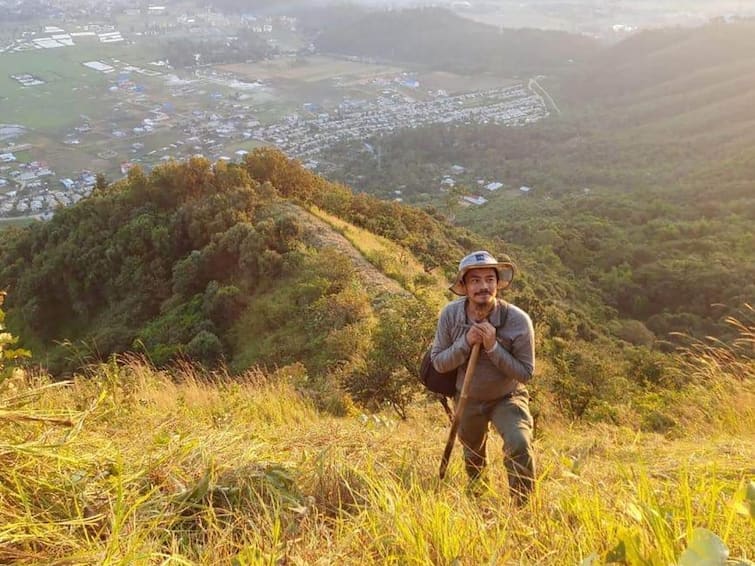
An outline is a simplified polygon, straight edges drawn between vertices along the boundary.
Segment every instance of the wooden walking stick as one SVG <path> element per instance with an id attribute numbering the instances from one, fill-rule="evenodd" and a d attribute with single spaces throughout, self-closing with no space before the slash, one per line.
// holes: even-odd
<path id="1" fill-rule="evenodd" d="M 476 343 L 473 347 L 471 353 L 467 366 L 458 403 L 456 404 L 454 416 L 448 438 L 440 465 L 439 474 L 441 479 L 444 478 L 452 451 L 454 446 L 461 417 L 467 403 L 468 392 L 480 351 L 480 343 Z"/>

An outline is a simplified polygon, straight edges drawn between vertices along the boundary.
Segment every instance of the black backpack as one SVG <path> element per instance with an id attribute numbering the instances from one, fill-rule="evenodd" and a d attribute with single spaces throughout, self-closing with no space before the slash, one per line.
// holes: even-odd
<path id="1" fill-rule="evenodd" d="M 443 373 L 437 371 L 434 367 L 431 361 L 431 347 L 425 353 L 421 361 L 419 374 L 421 382 L 429 391 L 443 395 L 445 397 L 453 397 L 456 392 L 456 381 L 457 371 L 456 369 Z"/>
<path id="2" fill-rule="evenodd" d="M 456 369 L 443 373 L 437 371 L 434 367 L 431 361 L 431 352 L 432 346 L 426 350 L 420 364 L 419 373 L 420 380 L 427 390 L 435 394 L 436 398 L 440 401 L 450 421 L 453 422 L 453 413 L 448 403 L 448 398 L 455 396 L 456 392 L 456 385 L 455 387 L 457 373 Z"/>

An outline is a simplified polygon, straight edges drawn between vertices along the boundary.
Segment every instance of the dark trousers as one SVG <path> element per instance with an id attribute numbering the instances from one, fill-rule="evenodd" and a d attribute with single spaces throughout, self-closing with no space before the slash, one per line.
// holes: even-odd
<path id="1" fill-rule="evenodd" d="M 533 420 L 529 410 L 529 394 L 523 390 L 505 398 L 488 401 L 480 401 L 469 399 L 460 420 L 459 437 L 463 447 L 466 471 L 471 479 L 478 479 L 486 463 L 486 442 L 490 422 L 503 439 L 504 460 L 511 494 L 517 503 L 524 503 L 534 486 L 535 468 L 534 455 L 532 443 Z"/>

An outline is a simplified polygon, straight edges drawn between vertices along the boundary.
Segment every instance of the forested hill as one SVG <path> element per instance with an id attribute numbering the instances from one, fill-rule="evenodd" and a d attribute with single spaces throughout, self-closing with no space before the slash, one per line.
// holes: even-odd
<path id="1" fill-rule="evenodd" d="M 354 402 L 370 408 L 389 404 L 403 415 L 420 389 L 416 375 L 419 359 L 432 337 L 440 307 L 451 297 L 445 286 L 462 254 L 487 246 L 497 255 L 511 250 L 499 239 L 487 240 L 449 224 L 440 214 L 359 194 L 318 177 L 275 150 L 259 149 L 248 155 L 243 164 L 210 163 L 202 158 L 160 166 L 147 175 L 135 167 L 124 180 L 99 188 L 91 197 L 57 213 L 51 221 L 4 232 L 0 247 L 0 284 L 8 290 L 6 326 L 34 353 L 34 360 L 56 373 L 71 371 L 114 353 L 139 353 L 160 367 L 187 359 L 238 373 L 254 366 L 283 369 L 324 409 L 342 414 Z M 526 310 L 536 324 L 539 376 L 532 389 L 535 411 L 602 419 L 662 430 L 682 426 L 684 406 L 679 397 L 695 390 L 678 356 L 659 353 L 646 329 L 610 319 L 610 308 L 593 309 L 592 287 L 579 288 L 543 250 L 522 248 L 513 258 L 523 267 L 506 298 Z"/>
<path id="2" fill-rule="evenodd" d="M 148 177 L 137 168 L 125 179 L 98 190 L 79 205 L 59 211 L 51 221 L 4 234 L 0 249 L 0 281 L 9 291 L 10 319 L 42 361 L 59 370 L 70 364 L 71 353 L 54 346 L 65 339 L 100 355 L 131 350 L 144 351 L 159 365 L 185 355 L 212 365 L 222 358 L 234 366 L 302 361 L 319 371 L 365 351 L 357 342 L 368 342 L 372 326 L 381 327 L 379 307 L 421 294 L 422 287 L 437 287 L 438 277 L 446 278 L 438 266 L 451 267 L 474 240 L 419 210 L 358 195 L 312 174 L 275 150 L 258 150 L 241 165 L 211 164 L 201 157 L 156 168 Z M 373 273 L 353 259 L 364 255 L 380 268 Z M 362 246 L 361 252 L 348 243 L 339 231 Z"/>
<path id="3" fill-rule="evenodd" d="M 727 23 L 721 21 L 695 28 L 668 28 L 643 31 L 609 48 L 601 50 L 588 59 L 580 62 L 582 68 L 569 83 L 569 91 L 576 97 L 592 100 L 603 100 L 618 106 L 630 99 L 642 94 L 680 93 L 698 87 L 712 87 L 719 80 L 729 80 L 739 75 L 745 75 L 746 66 L 755 63 L 755 20 L 744 20 Z"/>
<path id="4" fill-rule="evenodd" d="M 581 65 L 571 77 L 565 79 L 558 97 L 564 106 L 579 115 L 588 109 L 593 118 L 600 117 L 602 129 L 616 130 L 638 142 L 657 145 L 659 141 L 675 146 L 684 143 L 689 149 L 718 157 L 724 156 L 755 143 L 755 21 L 729 23 L 717 22 L 700 28 L 645 31 L 601 52 Z"/>
<path id="5" fill-rule="evenodd" d="M 4 232 L 0 247 L 0 287 L 8 290 L 8 326 L 34 354 L 34 360 L 59 375 L 115 353 L 137 352 L 159 366 L 187 359 L 213 367 L 224 364 L 233 374 L 257 365 L 270 368 L 294 365 L 307 375 L 307 387 L 328 410 L 342 405 L 344 390 L 355 400 L 376 407 L 388 402 L 401 412 L 419 390 L 416 374 L 421 354 L 432 338 L 440 306 L 452 297 L 446 287 L 460 257 L 471 250 L 487 247 L 499 256 L 507 250 L 501 241 L 486 241 L 445 221 L 439 213 L 379 200 L 322 179 L 276 150 L 255 150 L 241 164 L 211 163 L 201 157 L 160 166 L 147 175 L 135 167 L 124 180 L 97 189 L 91 196 L 72 207 L 60 210 L 50 221 Z M 655 373 L 652 351 L 627 350 L 601 333 L 595 321 L 582 317 L 580 305 L 559 303 L 556 277 L 541 272 L 536 283 L 522 272 L 507 298 L 528 311 L 536 322 L 543 356 L 564 368 L 558 379 L 575 379 L 587 366 L 596 378 L 601 364 L 614 358 L 613 374 L 621 375 L 639 363 Z M 583 414 L 591 403 L 581 399 L 570 411 Z M 579 345 L 567 352 L 556 345 L 566 341 Z M 589 358 L 574 357 L 575 351 L 590 352 Z"/>
<path id="6" fill-rule="evenodd" d="M 438 8 L 421 8 L 409 10 L 373 12 L 354 22 L 341 26 L 333 26 L 314 39 L 318 49 L 324 52 L 417 64 L 431 68 L 467 74 L 494 72 L 510 75 L 547 72 L 585 58 L 596 51 L 597 45 L 593 40 L 580 36 L 557 31 L 500 29 L 459 17 L 449 11 Z"/>

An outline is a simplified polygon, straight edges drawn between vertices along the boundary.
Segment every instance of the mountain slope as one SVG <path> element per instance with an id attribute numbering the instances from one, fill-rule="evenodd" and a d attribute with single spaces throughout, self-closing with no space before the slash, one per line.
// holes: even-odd
<path id="1" fill-rule="evenodd" d="M 345 26 L 328 29 L 314 39 L 320 51 L 416 64 L 466 74 L 482 72 L 496 72 L 506 75 L 545 72 L 567 64 L 569 60 L 584 59 L 598 47 L 591 39 L 562 32 L 534 30 L 514 30 L 500 29 L 471 21 L 440 8 L 422 8 L 418 9 L 375 12 Z"/>
<path id="2" fill-rule="evenodd" d="M 565 79 L 560 87 L 560 94 L 579 118 L 584 120 L 583 109 L 588 108 L 592 119 L 600 118 L 599 129 L 618 131 L 617 135 L 652 143 L 662 139 L 668 143 L 687 143 L 697 151 L 711 151 L 717 156 L 754 142 L 753 127 L 755 123 L 755 21 L 729 23 L 714 23 L 701 28 L 648 31 L 638 34 L 584 62 L 573 76 Z"/>
<path id="3" fill-rule="evenodd" d="M 265 303 L 280 281 L 289 278 L 296 294 L 293 306 L 306 318 L 328 316 L 329 309 L 340 300 L 341 319 L 331 328 L 309 328 L 298 331 L 305 338 L 305 330 L 327 333 L 366 315 L 379 316 L 371 308 L 402 297 L 411 299 L 421 285 L 435 284 L 433 278 L 402 280 L 406 288 L 377 269 L 339 233 L 302 207 L 320 204 L 367 227 L 376 221 L 385 235 L 416 242 L 415 250 L 428 269 L 462 253 L 451 232 L 422 212 L 409 210 L 400 212 L 373 199 L 360 198 L 313 175 L 280 154 L 261 150 L 250 157 L 244 166 L 214 164 L 199 158 L 158 168 L 148 177 L 138 170 L 77 206 L 59 212 L 52 221 L 10 234 L 0 245 L 0 282 L 12 289 L 10 314 L 39 355 L 48 355 L 53 369 L 68 367 L 67 355 L 55 342 L 83 340 L 98 355 L 143 348 L 157 364 L 186 355 L 210 363 L 233 353 L 227 332 L 253 302 Z M 274 355 L 262 353 L 247 363 L 276 363 Z M 413 252 L 398 242 L 392 245 L 408 258 Z M 427 254 L 428 244 L 434 245 L 434 253 Z"/>
<path id="4" fill-rule="evenodd" d="M 187 367 L 170 375 L 133 362 L 126 366 L 105 365 L 92 368 L 93 378 L 40 389 L 22 382 L 0 390 L 0 407 L 24 397 L 28 405 L 0 418 L 4 458 L 14 465 L 0 467 L 0 562 L 13 564 L 96 563 L 271 564 L 501 563 L 555 565 L 583 563 L 586 553 L 605 563 L 627 555 L 627 563 L 675 564 L 702 526 L 721 539 L 734 559 L 755 554 L 755 525 L 751 517 L 754 492 L 746 499 L 755 453 L 753 404 L 725 402 L 744 392 L 716 374 L 717 389 L 730 391 L 731 397 L 719 397 L 713 412 L 678 402 L 673 408 L 688 419 L 675 439 L 610 425 L 569 426 L 550 420 L 539 423 L 535 451 L 540 471 L 532 503 L 516 510 L 509 503 L 499 438 L 490 438 L 488 489 L 476 498 L 467 493 L 459 446 L 455 449 L 446 481 L 438 482 L 437 467 L 447 433 L 441 409 L 417 404 L 406 422 L 386 414 L 368 415 L 357 411 L 341 419 L 319 413 L 300 389 L 301 377 L 291 366 L 269 375 L 251 371 L 237 380 L 209 379 Z M 72 425 L 19 419 L 23 416 L 69 419 Z"/>
<path id="5" fill-rule="evenodd" d="M 324 391 L 346 391 L 367 405 L 393 404 L 400 412 L 416 391 L 415 365 L 432 334 L 439 305 L 445 301 L 445 273 L 469 247 L 483 247 L 482 241 L 419 210 L 352 193 L 344 187 L 327 182 L 275 150 L 258 149 L 240 165 L 209 162 L 201 157 L 156 168 L 148 177 L 136 167 L 125 179 L 98 191 L 74 207 L 59 211 L 51 221 L 4 233 L 0 246 L 0 285 L 10 290 L 9 324 L 34 352 L 36 361 L 58 375 L 114 353 L 138 352 L 160 366 L 190 359 L 213 367 L 223 363 L 236 373 L 253 366 L 303 365 Z"/>

